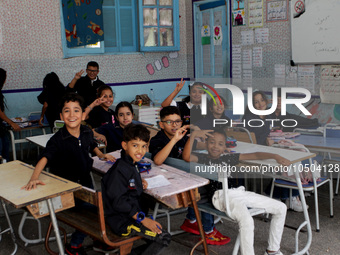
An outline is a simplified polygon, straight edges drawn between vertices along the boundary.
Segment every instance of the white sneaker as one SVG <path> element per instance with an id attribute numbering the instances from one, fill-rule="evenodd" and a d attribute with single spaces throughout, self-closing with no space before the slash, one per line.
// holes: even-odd
<path id="1" fill-rule="evenodd" d="M 266 251 L 264 255 L 283 255 L 283 254 L 280 250 L 274 253 L 269 253 Z"/>
<path id="2" fill-rule="evenodd" d="M 290 198 L 286 199 L 286 203 L 287 207 L 295 211 L 296 212 L 303 212 L 303 208 L 300 200 L 298 197 L 299 196 L 294 196 L 296 197 L 292 197 L 292 203 L 290 206 Z M 308 210 L 309 206 L 307 205 L 306 205 Z"/>

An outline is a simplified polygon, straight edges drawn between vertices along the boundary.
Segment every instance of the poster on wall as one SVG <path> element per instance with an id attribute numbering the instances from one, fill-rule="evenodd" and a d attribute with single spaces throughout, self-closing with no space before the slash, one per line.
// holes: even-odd
<path id="1" fill-rule="evenodd" d="M 208 25 L 203 25 L 201 29 L 201 39 L 202 45 L 210 45 L 210 26 Z"/>
<path id="2" fill-rule="evenodd" d="M 323 103 L 336 104 L 340 104 L 340 65 L 323 65 L 322 64 L 321 69 L 320 94 L 321 102 Z"/>
<path id="3" fill-rule="evenodd" d="M 244 0 L 233 0 L 233 10 L 237 10 L 244 9 Z"/>
<path id="4" fill-rule="evenodd" d="M 214 33 L 213 37 L 214 45 L 221 45 L 222 43 L 223 37 L 222 32 L 222 28 L 219 24 L 218 26 L 214 26 Z"/>
<path id="5" fill-rule="evenodd" d="M 280 21 L 287 21 L 288 19 L 288 7 L 287 0 L 282 0 L 280 1 L 268 1 L 267 4 L 267 22 Z"/>
<path id="6" fill-rule="evenodd" d="M 248 5 L 248 13 L 249 19 L 248 17 L 249 23 L 249 27 L 263 27 L 263 0 L 249 0 Z"/>
<path id="7" fill-rule="evenodd" d="M 232 25 L 235 26 L 244 26 L 246 24 L 245 13 L 244 9 L 240 9 L 242 10 L 237 10 L 232 12 Z"/>

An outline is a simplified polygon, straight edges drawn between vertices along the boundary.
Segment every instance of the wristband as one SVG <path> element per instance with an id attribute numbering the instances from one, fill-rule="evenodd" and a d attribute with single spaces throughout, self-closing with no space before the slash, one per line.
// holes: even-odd
<path id="1" fill-rule="evenodd" d="M 91 106 L 86 106 L 89 108 L 91 109 L 89 110 L 93 110 L 93 108 Z"/>
<path id="2" fill-rule="evenodd" d="M 137 222 L 139 225 L 145 218 L 145 214 L 143 212 L 139 212 L 137 215 L 136 223 Z"/>

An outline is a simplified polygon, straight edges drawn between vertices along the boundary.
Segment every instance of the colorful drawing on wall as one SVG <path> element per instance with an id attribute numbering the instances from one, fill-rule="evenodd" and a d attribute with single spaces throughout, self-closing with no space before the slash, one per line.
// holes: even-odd
<path id="1" fill-rule="evenodd" d="M 219 24 L 219 26 L 214 26 L 214 36 L 213 34 L 214 45 L 220 45 L 222 44 L 223 36 L 222 32 L 222 28 Z"/>
<path id="2" fill-rule="evenodd" d="M 201 29 L 201 35 L 202 45 L 209 45 L 211 43 L 210 34 L 210 26 L 208 25 L 203 25 Z"/>
<path id="3" fill-rule="evenodd" d="M 167 57 L 165 56 L 163 56 L 162 59 L 163 66 L 166 68 L 169 67 L 169 61 Z"/>
<path id="4" fill-rule="evenodd" d="M 233 10 L 237 10 L 244 9 L 244 0 L 233 0 Z"/>
<path id="5" fill-rule="evenodd" d="M 152 65 L 153 64 L 147 64 L 146 68 L 149 74 L 152 75 L 156 72 L 155 71 Z"/>
<path id="6" fill-rule="evenodd" d="M 242 10 L 233 11 L 232 14 L 232 22 L 233 20 L 232 25 L 235 26 L 242 26 L 246 24 L 245 13 L 244 9 L 240 9 Z"/>

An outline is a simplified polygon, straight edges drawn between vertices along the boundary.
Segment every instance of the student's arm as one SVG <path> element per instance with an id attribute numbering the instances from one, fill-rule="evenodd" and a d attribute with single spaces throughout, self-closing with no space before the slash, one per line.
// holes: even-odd
<path id="1" fill-rule="evenodd" d="M 174 91 L 162 102 L 161 106 L 163 107 L 170 106 L 170 105 L 172 101 L 177 95 L 183 87 L 185 83 L 185 82 L 182 78 L 180 83 L 176 83 L 176 86 Z"/>
<path id="2" fill-rule="evenodd" d="M 69 84 L 68 86 L 69 88 L 73 89 L 76 83 L 81 77 L 84 72 L 84 70 L 80 70 L 82 71 L 77 72 L 72 80 Z"/>
<path id="3" fill-rule="evenodd" d="M 83 115 L 83 120 L 87 119 L 88 118 L 88 114 L 92 111 L 94 107 L 98 106 L 104 102 L 105 100 L 104 101 L 104 96 L 100 97 L 102 98 L 98 98 L 91 103 L 91 104 L 86 107 L 84 112 Z"/>
<path id="4" fill-rule="evenodd" d="M 291 165 L 292 163 L 291 161 L 277 154 L 261 152 L 258 152 L 254 153 L 240 154 L 239 159 L 240 160 L 252 160 L 271 159 L 275 159 L 277 162 L 278 163 L 282 165 L 287 166 Z"/>
<path id="5" fill-rule="evenodd" d="M 23 189 L 30 191 L 28 190 L 34 189 L 38 186 L 36 185 L 45 185 L 45 183 L 43 181 L 39 180 L 39 176 L 42 171 L 46 165 L 48 161 L 46 157 L 42 157 L 37 164 L 31 177 L 28 183 L 20 189 Z"/>
<path id="6" fill-rule="evenodd" d="M 182 156 L 183 160 L 187 161 L 188 162 L 198 162 L 198 158 L 196 155 L 192 154 L 191 154 L 195 138 L 201 138 L 205 139 L 209 136 L 213 136 L 209 133 L 214 131 L 212 130 L 200 130 L 192 132 L 184 148 Z"/>
<path id="7" fill-rule="evenodd" d="M 8 118 L 4 112 L 0 110 L 0 118 L 7 123 L 12 127 L 14 131 L 20 131 L 21 129 L 18 125 Z"/>
<path id="8" fill-rule="evenodd" d="M 167 158 L 171 152 L 171 151 L 177 142 L 183 138 L 186 134 L 189 127 L 189 125 L 186 125 L 177 130 L 174 136 L 166 146 L 162 149 L 154 156 L 153 160 L 156 165 L 161 165 Z"/>
<path id="9" fill-rule="evenodd" d="M 92 130 L 94 134 L 95 139 L 96 139 L 102 142 L 106 145 L 107 145 L 107 140 L 105 136 L 95 131 L 95 129 L 92 129 Z"/>
<path id="10" fill-rule="evenodd" d="M 143 221 L 141 221 L 141 224 L 145 227 L 153 232 L 158 233 L 156 234 L 161 234 L 162 232 L 162 227 L 160 223 L 156 222 L 156 221 L 149 218 L 145 217 Z M 139 213 L 137 213 L 131 217 L 135 220 L 137 220 L 137 214 Z"/>
<path id="11" fill-rule="evenodd" d="M 41 125 L 43 125 L 44 116 L 48 106 L 48 103 L 46 102 L 44 102 L 42 109 L 41 116 L 39 120 L 39 125 L 43 126 Z"/>
<path id="12" fill-rule="evenodd" d="M 100 151 L 98 147 L 96 147 L 96 149 L 95 147 L 93 151 L 96 155 L 97 156 L 99 157 L 97 158 L 104 159 L 107 161 L 115 162 L 116 160 L 116 158 L 109 154 L 105 154 Z"/>

